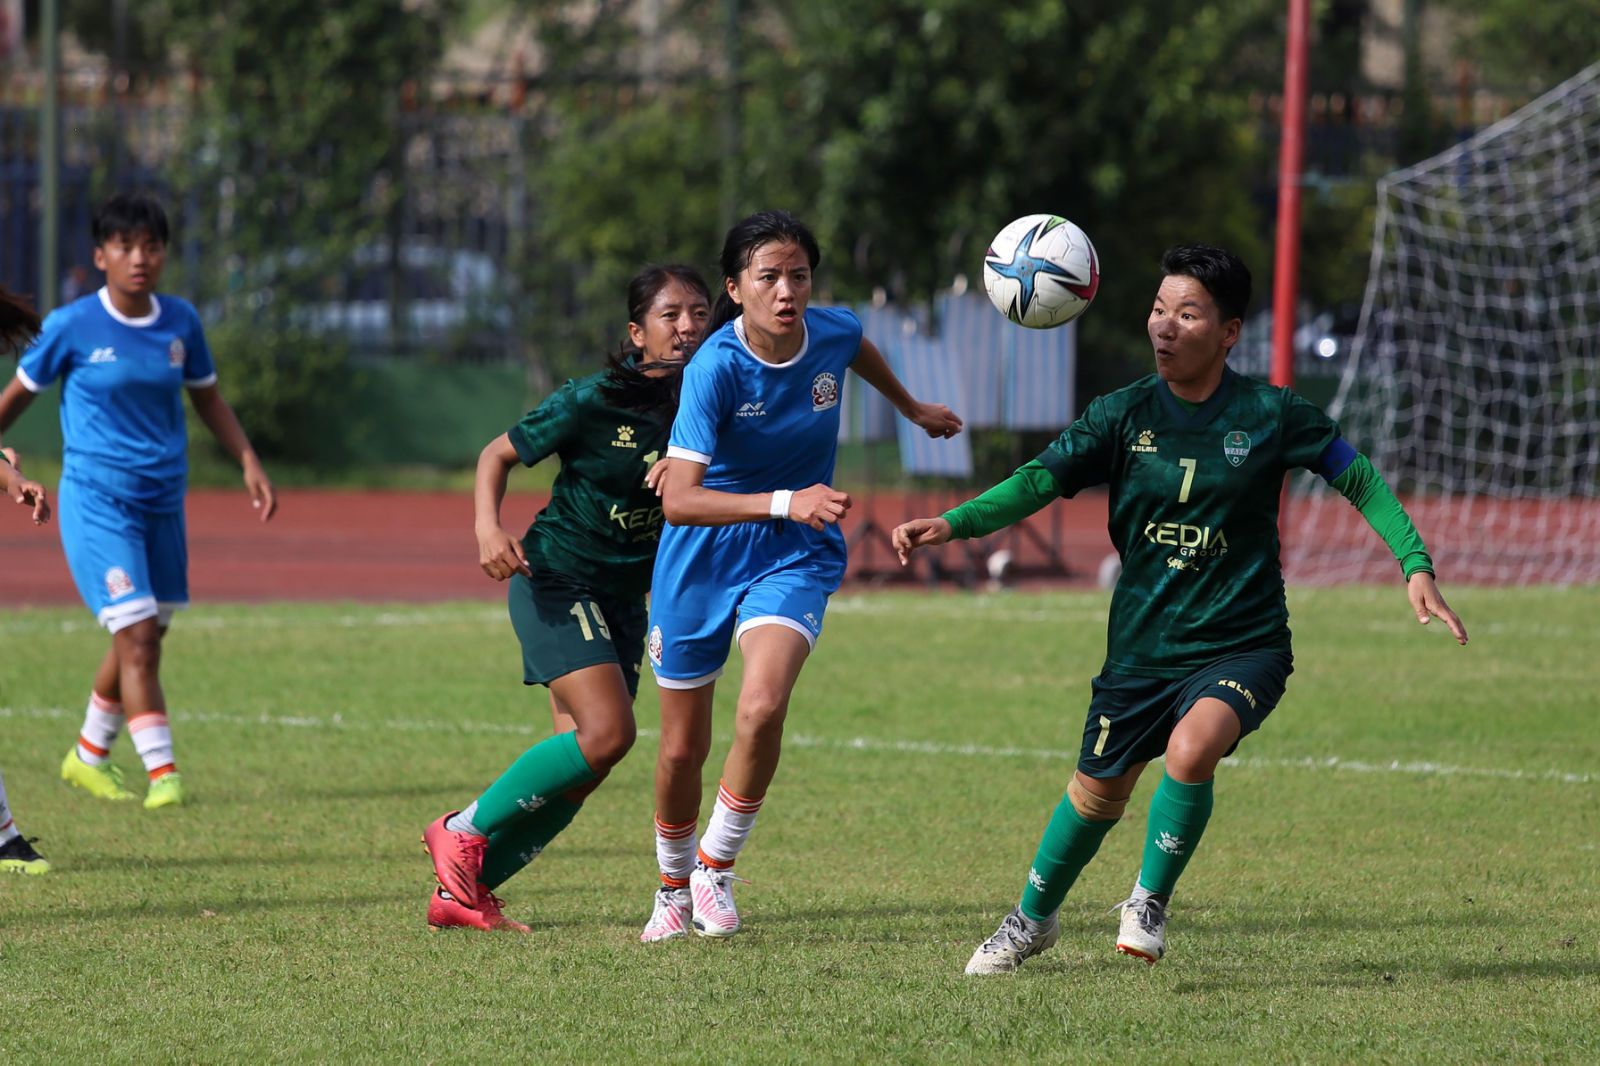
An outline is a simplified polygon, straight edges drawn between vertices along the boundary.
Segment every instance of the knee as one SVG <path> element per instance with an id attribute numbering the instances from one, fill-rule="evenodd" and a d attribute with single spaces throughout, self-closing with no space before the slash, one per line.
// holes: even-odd
<path id="1" fill-rule="evenodd" d="M 580 731 L 578 739 L 582 751 L 592 770 L 602 775 L 622 760 L 632 748 L 637 738 L 637 727 L 630 714 L 609 722 L 599 728 Z"/>
<path id="2" fill-rule="evenodd" d="M 756 739 L 781 736 L 788 703 L 788 693 L 778 689 L 762 686 L 741 693 L 736 716 L 736 729 L 739 734 Z"/>
<path id="3" fill-rule="evenodd" d="M 1194 784 L 1209 780 L 1212 776 L 1225 751 L 1219 748 L 1212 738 L 1175 735 L 1169 743 L 1165 758 L 1165 767 L 1167 775 L 1180 782 Z"/>
<path id="4" fill-rule="evenodd" d="M 147 628 L 141 625 L 117 633 L 116 648 L 120 668 L 133 670 L 137 672 L 153 672 L 159 667 L 161 644 L 160 632 L 153 626 Z"/>
<path id="5" fill-rule="evenodd" d="M 697 776 L 709 754 L 710 738 L 691 735 L 671 736 L 664 733 L 661 738 L 658 754 L 658 768 L 673 779 Z"/>

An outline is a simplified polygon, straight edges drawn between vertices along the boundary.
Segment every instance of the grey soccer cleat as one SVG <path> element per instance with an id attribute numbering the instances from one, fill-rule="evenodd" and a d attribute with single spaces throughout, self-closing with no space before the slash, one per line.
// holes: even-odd
<path id="1" fill-rule="evenodd" d="M 1019 908 L 1014 908 L 1002 922 L 997 931 L 977 948 L 965 968 L 965 974 L 972 975 L 1007 974 L 1015 972 L 1026 960 L 1047 950 L 1057 942 L 1060 934 L 1058 918 L 1053 914 L 1048 923 L 1041 926 L 1026 919 Z"/>
<path id="2" fill-rule="evenodd" d="M 1121 909 L 1121 920 L 1116 946 L 1116 952 L 1140 958 L 1153 966 L 1164 954 L 1165 927 L 1167 919 L 1168 896 L 1148 893 L 1136 887 L 1133 896 L 1112 909 Z"/>

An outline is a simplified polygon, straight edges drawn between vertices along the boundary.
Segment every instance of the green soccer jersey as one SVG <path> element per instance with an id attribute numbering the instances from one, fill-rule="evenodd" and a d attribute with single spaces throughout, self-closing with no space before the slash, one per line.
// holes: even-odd
<path id="1" fill-rule="evenodd" d="M 1181 677 L 1228 653 L 1266 647 L 1288 648 L 1290 642 L 1277 525 L 1284 474 L 1293 468 L 1313 466 L 1339 434 L 1338 425 L 1317 407 L 1292 392 L 1225 370 L 1218 390 L 1194 411 L 1186 410 L 1156 374 L 1091 402 L 1084 414 L 1038 457 L 1068 497 L 1089 486 L 1109 484 L 1109 533 L 1123 563 L 1108 621 L 1107 669 L 1148 677 Z"/>
<path id="2" fill-rule="evenodd" d="M 522 540 L 531 567 L 558 571 L 619 598 L 639 597 L 647 593 L 663 520 L 661 502 L 645 482 L 646 472 L 663 455 L 671 423 L 670 414 L 645 414 L 609 405 L 600 390 L 608 372 L 602 372 L 566 383 L 511 428 L 508 436 L 522 462 L 530 466 L 553 454 L 562 461 L 549 501 Z"/>

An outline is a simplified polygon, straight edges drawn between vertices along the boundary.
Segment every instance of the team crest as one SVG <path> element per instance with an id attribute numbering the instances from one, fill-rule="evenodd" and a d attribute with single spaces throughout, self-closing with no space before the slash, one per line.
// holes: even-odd
<path id="1" fill-rule="evenodd" d="M 104 579 L 108 595 L 112 600 L 133 592 L 135 587 L 129 575 L 123 568 L 113 567 L 107 570 Z"/>
<path id="2" fill-rule="evenodd" d="M 1251 441 L 1248 435 L 1242 431 L 1235 430 L 1227 433 L 1224 438 L 1223 445 L 1224 454 L 1230 464 L 1235 467 L 1241 466 L 1248 455 L 1251 448 Z"/>
<path id="3" fill-rule="evenodd" d="M 822 372 L 815 377 L 811 387 L 813 402 L 813 411 L 818 412 L 837 406 L 839 400 L 839 387 L 837 378 L 830 372 Z"/>
<path id="4" fill-rule="evenodd" d="M 186 349 L 181 339 L 175 337 L 168 346 L 169 366 L 173 368 L 181 367 L 184 363 L 186 355 Z"/>
<path id="5" fill-rule="evenodd" d="M 662 665 L 663 640 L 660 625 L 653 626 L 648 636 L 647 645 L 647 653 L 652 663 L 657 666 Z"/>

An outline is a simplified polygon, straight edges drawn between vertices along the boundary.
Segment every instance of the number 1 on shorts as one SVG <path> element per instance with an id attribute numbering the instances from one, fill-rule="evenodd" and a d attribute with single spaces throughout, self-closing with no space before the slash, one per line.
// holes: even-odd
<path id="1" fill-rule="evenodd" d="M 1093 752 L 1094 756 L 1102 756 L 1111 730 L 1111 719 L 1103 715 L 1098 718 L 1100 730 Z"/>

